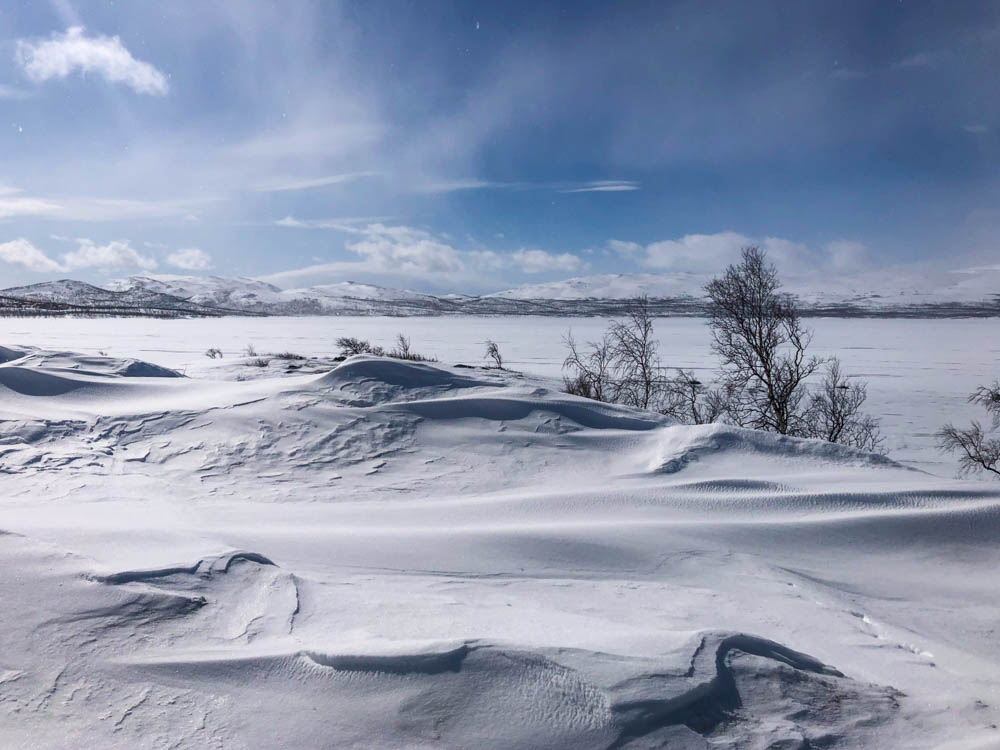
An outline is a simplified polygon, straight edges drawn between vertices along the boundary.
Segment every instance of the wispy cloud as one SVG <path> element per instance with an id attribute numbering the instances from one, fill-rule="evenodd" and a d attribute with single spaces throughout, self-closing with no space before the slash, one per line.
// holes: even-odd
<path id="1" fill-rule="evenodd" d="M 909 69 L 932 68 L 937 65 L 944 53 L 940 51 L 928 52 L 917 53 L 901 59 L 894 63 L 892 67 L 896 69 Z"/>
<path id="2" fill-rule="evenodd" d="M 287 216 L 273 222 L 273 226 L 296 229 L 308 229 L 331 230 L 357 234 L 363 233 L 365 225 L 378 224 L 386 221 L 389 217 L 349 217 L 322 219 L 301 219 L 291 216 Z"/>
<path id="3" fill-rule="evenodd" d="M 364 178 L 375 176 L 379 173 L 372 171 L 364 171 L 331 175 L 313 178 L 306 178 L 280 177 L 255 185 L 252 189 L 258 192 L 277 192 L 302 190 L 323 187 L 350 182 Z"/>
<path id="4" fill-rule="evenodd" d="M 47 40 L 19 40 L 16 49 L 16 60 L 30 80 L 37 82 L 44 82 L 54 78 L 63 79 L 76 72 L 83 74 L 96 73 L 109 82 L 123 84 L 142 94 L 165 96 L 169 90 L 168 78 L 152 65 L 134 58 L 118 37 L 97 36 L 87 37 L 82 27 L 73 26 L 64 33 L 55 33 Z"/>
<path id="5" fill-rule="evenodd" d="M 18 196 L 19 191 L 13 190 L 9 193 L 0 192 L 0 220 L 25 216 L 54 216 L 63 210 L 62 206 L 44 199 Z"/>
<path id="6" fill-rule="evenodd" d="M 640 189 L 640 185 L 637 181 L 621 180 L 609 180 L 607 181 L 596 181 L 573 187 L 562 188 L 559 192 L 566 193 L 607 192 L 613 192 L 634 191 Z"/>
<path id="7" fill-rule="evenodd" d="M 0 84 L 0 100 L 19 100 L 28 98 L 30 96 L 30 92 L 19 88 L 4 84 Z"/>
<path id="8" fill-rule="evenodd" d="M 610 192 L 633 191 L 640 189 L 640 183 L 632 180 L 603 180 L 576 182 L 527 182 L 523 181 L 505 182 L 470 178 L 419 183 L 413 188 L 415 192 L 426 193 L 441 193 L 472 190 L 552 190 L 563 193 Z"/>

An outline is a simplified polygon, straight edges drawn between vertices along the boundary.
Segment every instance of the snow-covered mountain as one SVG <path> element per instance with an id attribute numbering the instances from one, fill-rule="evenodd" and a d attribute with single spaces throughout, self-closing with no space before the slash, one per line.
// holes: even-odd
<path id="1" fill-rule="evenodd" d="M 47 305 L 49 314 L 59 314 L 55 307 L 64 306 L 63 312 L 76 313 L 83 307 L 99 314 L 212 315 L 243 313 L 275 315 L 359 315 L 426 316 L 455 314 L 498 315 L 612 316 L 620 314 L 629 300 L 646 295 L 657 315 L 698 315 L 704 312 L 703 288 L 710 274 L 678 273 L 605 274 L 527 285 L 482 296 L 448 295 L 440 296 L 349 281 L 303 288 L 286 289 L 255 279 L 243 277 L 144 275 L 110 281 L 105 289 L 71 279 L 0 290 L 0 314 L 27 314 L 40 305 Z M 798 297 L 806 315 L 849 316 L 879 315 L 932 316 L 1000 316 L 1000 266 L 947 272 L 888 269 L 855 273 L 833 273 L 823 270 L 783 275 L 784 289 Z"/>
<path id="2" fill-rule="evenodd" d="M 681 272 L 657 274 L 608 274 L 574 278 L 558 281 L 529 284 L 487 295 L 492 298 L 517 299 L 577 300 L 590 299 L 633 299 L 643 296 L 654 298 L 669 297 L 686 297 L 699 298 L 707 276 Z"/>
<path id="3" fill-rule="evenodd" d="M 298 289 L 282 289 L 266 282 L 244 277 L 229 278 L 214 276 L 146 275 L 114 280 L 108 283 L 109 288 L 121 291 L 138 290 L 169 294 L 199 304 L 273 314 L 377 314 L 385 304 L 408 306 L 414 303 L 432 310 L 440 306 L 438 298 L 430 295 L 349 281 Z"/>
<path id="4" fill-rule="evenodd" d="M 1000 267 L 984 267 L 959 271 L 933 271 L 919 272 L 889 269 L 851 273 L 833 273 L 821 270 L 784 275 L 784 290 L 796 295 L 806 306 L 828 307 L 847 306 L 861 310 L 886 311 L 923 306 L 993 304 L 1000 302 Z M 643 295 L 653 298 L 702 299 L 704 286 L 712 275 L 676 272 L 657 274 L 611 274 L 572 278 L 567 280 L 525 285 L 487 296 L 515 300 L 599 300 L 636 298 Z"/>
<path id="5" fill-rule="evenodd" d="M 70 279 L 52 281 L 0 290 L 0 313 L 30 314 L 33 310 L 38 314 L 63 314 L 86 313 L 113 315 L 138 314 L 158 316 L 191 315 L 216 316 L 226 314 L 226 310 L 193 302 L 165 291 L 136 286 L 119 289 L 109 289 Z"/>
<path id="6" fill-rule="evenodd" d="M 275 286 L 250 278 L 238 277 L 164 275 L 148 275 L 113 280 L 107 283 L 107 288 L 119 292 L 139 290 L 175 296 L 197 304 L 241 309 L 278 301 L 282 290 Z"/>

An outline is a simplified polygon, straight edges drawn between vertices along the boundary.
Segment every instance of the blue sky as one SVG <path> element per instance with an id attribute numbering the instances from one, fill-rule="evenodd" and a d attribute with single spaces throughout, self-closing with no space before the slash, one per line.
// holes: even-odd
<path id="1" fill-rule="evenodd" d="M 349 279 L 433 291 L 490 291 L 522 283 L 601 273 L 716 270 L 751 240 L 765 245 L 782 267 L 848 272 L 869 267 L 928 264 L 948 268 L 1000 263 L 1000 4 L 989 2 L 505 2 L 164 2 L 5 2 L 0 16 L 0 287 L 67 276 L 97 281 L 140 272 L 261 276 L 287 288 Z"/>

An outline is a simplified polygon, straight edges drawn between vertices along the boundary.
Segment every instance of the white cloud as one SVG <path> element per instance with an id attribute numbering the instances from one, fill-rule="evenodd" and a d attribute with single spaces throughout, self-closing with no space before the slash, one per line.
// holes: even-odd
<path id="1" fill-rule="evenodd" d="M 278 177 L 255 185 L 252 189 L 258 192 L 273 192 L 294 191 L 322 187 L 349 182 L 368 177 L 376 176 L 378 173 L 371 171 L 365 171 L 330 175 L 313 178 Z"/>
<path id="2" fill-rule="evenodd" d="M 10 264 L 20 265 L 29 270 L 42 273 L 62 273 L 87 268 L 113 269 L 134 267 L 144 270 L 154 270 L 158 264 L 154 259 L 142 255 L 135 250 L 125 240 L 113 241 L 105 245 L 98 245 L 88 238 L 81 238 L 74 241 L 78 243 L 77 250 L 62 254 L 60 262 L 50 257 L 26 239 L 19 238 L 0 245 L 0 261 Z M 55 236 L 56 241 L 72 241 L 69 237 Z"/>
<path id="3" fill-rule="evenodd" d="M 643 246 L 636 243 L 611 240 L 607 243 L 608 248 L 625 257 L 637 259 L 640 264 L 648 269 L 697 272 L 714 272 L 738 260 L 741 249 L 748 246 L 757 246 L 764 250 L 779 269 L 798 272 L 825 268 L 839 270 L 849 270 L 870 265 L 870 257 L 867 249 L 862 243 L 846 240 L 833 241 L 816 250 L 803 243 L 777 237 L 751 237 L 740 233 L 728 231 L 712 234 L 691 234 L 675 239 L 659 241 Z"/>
<path id="4" fill-rule="evenodd" d="M 8 242 L 0 244 L 0 261 L 10 264 L 19 265 L 31 271 L 40 272 L 59 272 L 64 270 L 60 264 L 53 260 L 27 240 L 22 237 Z"/>
<path id="5" fill-rule="evenodd" d="M 643 250 L 642 245 L 634 242 L 611 239 L 606 243 L 608 250 L 614 253 L 625 257 L 634 258 L 638 257 Z"/>
<path id="6" fill-rule="evenodd" d="M 167 263 L 175 267 L 187 270 L 207 270 L 212 268 L 212 259 L 207 253 L 198 248 L 181 249 L 168 255 L 167 259 Z"/>
<path id="7" fill-rule="evenodd" d="M 442 193 L 469 190 L 491 189 L 506 190 L 554 190 L 561 193 L 616 192 L 640 190 L 640 185 L 637 181 L 627 180 L 605 180 L 578 182 L 502 182 L 468 178 L 460 179 L 417 183 L 412 189 L 419 193 Z"/>
<path id="8" fill-rule="evenodd" d="M 292 216 L 287 216 L 273 222 L 273 225 L 286 228 L 335 230 L 355 234 L 361 234 L 366 231 L 361 225 L 379 224 L 386 217 L 349 217 L 326 219 L 299 219 Z"/>
<path id="9" fill-rule="evenodd" d="M 613 181 L 595 181 L 578 186 L 561 189 L 560 192 L 567 193 L 604 192 L 619 192 L 640 190 L 639 182 L 626 180 L 615 180 Z"/>
<path id="10" fill-rule="evenodd" d="M 25 197 L 16 197 L 18 191 L 6 187 L 4 192 L 0 192 L 0 219 L 22 216 L 35 216 L 54 215 L 63 210 L 61 206 L 50 201 L 37 198 Z M 14 194 L 15 197 L 4 197 Z"/>
<path id="11" fill-rule="evenodd" d="M 367 265 L 376 270 L 419 276 L 440 273 L 459 273 L 465 270 L 465 264 L 460 251 L 448 244 L 434 238 L 429 232 L 404 226 L 389 227 L 382 224 L 372 224 L 365 230 L 363 239 L 348 244 L 347 249 L 363 257 Z"/>
<path id="12" fill-rule="evenodd" d="M 325 263 L 266 276 L 267 281 L 280 285 L 301 286 L 371 276 L 406 282 L 415 280 L 438 286 L 446 284 L 483 285 L 485 273 L 509 270 L 530 274 L 554 271 L 574 272 L 584 265 L 578 256 L 568 253 L 554 254 L 535 249 L 521 249 L 512 253 L 503 253 L 481 248 L 467 250 L 456 247 L 446 237 L 418 228 L 374 223 L 364 227 L 337 226 L 354 236 L 345 247 L 360 260 Z M 280 222 L 282 226 L 299 227 L 316 227 L 316 222 L 308 223 L 287 217 Z"/>
<path id="13" fill-rule="evenodd" d="M 531 274 L 554 271 L 574 272 L 580 268 L 582 263 L 579 257 L 570 253 L 552 254 L 542 250 L 534 249 L 520 249 L 509 256 L 514 264 L 526 273 Z"/>
<path id="14" fill-rule="evenodd" d="M 82 27 L 73 26 L 64 33 L 55 33 L 47 40 L 19 40 L 17 44 L 16 60 L 29 78 L 35 82 L 43 82 L 55 78 L 65 78 L 74 72 L 99 74 L 110 83 L 121 83 L 128 86 L 138 93 L 163 96 L 168 93 L 169 87 L 166 76 L 150 64 L 134 58 L 117 36 L 111 37 L 102 36 L 86 37 Z"/>
<path id="15" fill-rule="evenodd" d="M 82 268 L 95 268 L 108 269 L 128 267 L 134 267 L 144 270 L 154 270 L 158 264 L 154 259 L 142 255 L 130 246 L 127 241 L 122 240 L 112 241 L 105 245 L 98 245 L 88 239 L 80 239 L 78 250 L 63 254 L 63 261 L 66 268 L 70 270 Z"/>

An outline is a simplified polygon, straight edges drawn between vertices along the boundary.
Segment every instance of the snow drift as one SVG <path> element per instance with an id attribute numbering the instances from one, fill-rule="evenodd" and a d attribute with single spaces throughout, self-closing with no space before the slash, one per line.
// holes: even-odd
<path id="1" fill-rule="evenodd" d="M 0 350 L 0 565 L 0 625 L 8 645 L 0 659 L 0 745 L 45 747 L 456 747 L 618 748 L 976 746 L 995 741 L 999 690 L 994 628 L 1000 601 L 991 573 L 999 561 L 1000 496 L 995 485 L 941 479 L 851 449 L 720 426 L 680 427 L 657 415 L 571 397 L 515 374 L 358 356 L 324 373 L 228 382 L 173 377 L 151 365 L 10 347 Z"/>

